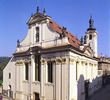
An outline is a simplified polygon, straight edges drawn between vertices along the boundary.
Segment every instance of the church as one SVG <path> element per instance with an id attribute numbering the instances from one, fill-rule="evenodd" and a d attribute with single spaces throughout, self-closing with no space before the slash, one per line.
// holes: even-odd
<path id="1" fill-rule="evenodd" d="M 101 87 L 98 83 L 98 67 L 97 46 L 97 37 L 98 33 L 96 29 L 93 24 L 94 20 L 93 22 L 92 16 L 90 16 L 89 25 L 89 27 L 85 33 L 84 39 L 82 36 L 81 39 L 82 40 L 80 40 L 66 29 L 66 28 L 61 26 L 52 20 L 50 16 L 46 15 L 45 10 L 44 8 L 43 14 L 39 12 L 39 7 L 37 7 L 37 10 L 35 14 L 31 16 L 28 22 L 27 23 L 28 27 L 28 31 L 27 35 L 24 40 L 20 41 L 18 39 L 17 44 L 16 52 L 14 52 L 12 57 L 11 59 L 5 68 L 3 72 L 3 94 L 4 98 L 12 100 L 12 99 L 17 100 L 84 100 L 90 96 L 97 90 Z"/>

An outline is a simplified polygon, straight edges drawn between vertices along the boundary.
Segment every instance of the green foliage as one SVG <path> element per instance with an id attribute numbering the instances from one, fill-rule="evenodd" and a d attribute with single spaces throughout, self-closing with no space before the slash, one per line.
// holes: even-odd
<path id="1" fill-rule="evenodd" d="M 2 62 L 8 63 L 11 57 L 0 57 L 0 63 L 4 63 Z"/>
<path id="2" fill-rule="evenodd" d="M 1 80 L 3 80 L 3 69 L 5 68 L 11 57 L 0 57 L 0 81 Z M 0 82 L 0 86 L 2 84 L 1 81 Z"/>
<path id="3" fill-rule="evenodd" d="M 3 81 L 1 79 L 0 82 L 0 86 L 2 86 Z"/>

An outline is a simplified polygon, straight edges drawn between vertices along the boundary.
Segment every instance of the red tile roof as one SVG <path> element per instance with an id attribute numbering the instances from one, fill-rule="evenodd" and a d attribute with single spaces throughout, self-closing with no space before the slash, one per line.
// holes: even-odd
<path id="1" fill-rule="evenodd" d="M 78 48 L 80 44 L 81 44 L 79 39 L 75 36 L 66 30 L 66 35 L 68 38 L 70 44 L 75 47 Z M 52 30 L 54 31 L 62 34 L 62 28 L 64 27 L 62 27 L 50 19 L 49 20 L 49 24 Z"/>
<path id="2" fill-rule="evenodd" d="M 102 57 L 98 55 L 99 60 L 100 58 Z"/>

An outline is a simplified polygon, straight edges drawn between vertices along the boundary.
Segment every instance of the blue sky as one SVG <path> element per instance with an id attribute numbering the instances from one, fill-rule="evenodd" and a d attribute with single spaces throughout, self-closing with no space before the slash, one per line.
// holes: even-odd
<path id="1" fill-rule="evenodd" d="M 76 36 L 80 39 L 81 36 L 84 36 L 86 31 L 89 26 L 90 12 L 92 9 L 92 14 L 94 22 L 94 27 L 97 29 L 98 33 L 98 52 L 99 56 L 102 52 L 102 55 L 105 55 L 110 57 L 110 40 L 109 42 L 110 32 L 109 23 L 110 23 L 109 19 L 110 15 L 109 6 L 109 0 L 39 0 L 39 4 L 40 12 L 43 12 L 43 8 L 47 9 L 46 10 L 46 14 L 52 17 L 52 20 L 59 24 L 59 25 L 64 26 L 68 29 L 67 30 Z M 28 27 L 26 24 L 28 21 L 31 15 L 31 13 L 35 14 L 36 12 L 37 4 L 37 0 L 0 0 L 0 56 L 12 56 L 12 55 L 16 50 L 17 43 L 17 39 L 19 39 L 21 41 L 24 39 L 28 31 Z"/>

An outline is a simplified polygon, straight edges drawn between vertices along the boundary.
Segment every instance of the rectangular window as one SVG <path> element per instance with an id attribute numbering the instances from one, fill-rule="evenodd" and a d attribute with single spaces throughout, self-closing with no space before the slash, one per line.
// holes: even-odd
<path id="1" fill-rule="evenodd" d="M 25 63 L 25 80 L 28 80 L 29 74 L 29 72 L 28 63 Z"/>
<path id="2" fill-rule="evenodd" d="M 78 80 L 78 62 L 76 62 L 76 80 Z"/>
<path id="3" fill-rule="evenodd" d="M 40 55 L 36 55 L 35 58 L 35 81 L 40 81 L 40 75 L 41 69 L 40 64 L 41 66 L 40 59 Z"/>
<path id="4" fill-rule="evenodd" d="M 9 79 L 11 79 L 11 73 L 9 73 Z"/>
<path id="5" fill-rule="evenodd" d="M 39 42 L 39 27 L 36 27 L 36 42 Z"/>
<path id="6" fill-rule="evenodd" d="M 48 62 L 48 82 L 51 82 L 52 84 L 53 80 L 53 66 L 52 62 Z"/>

